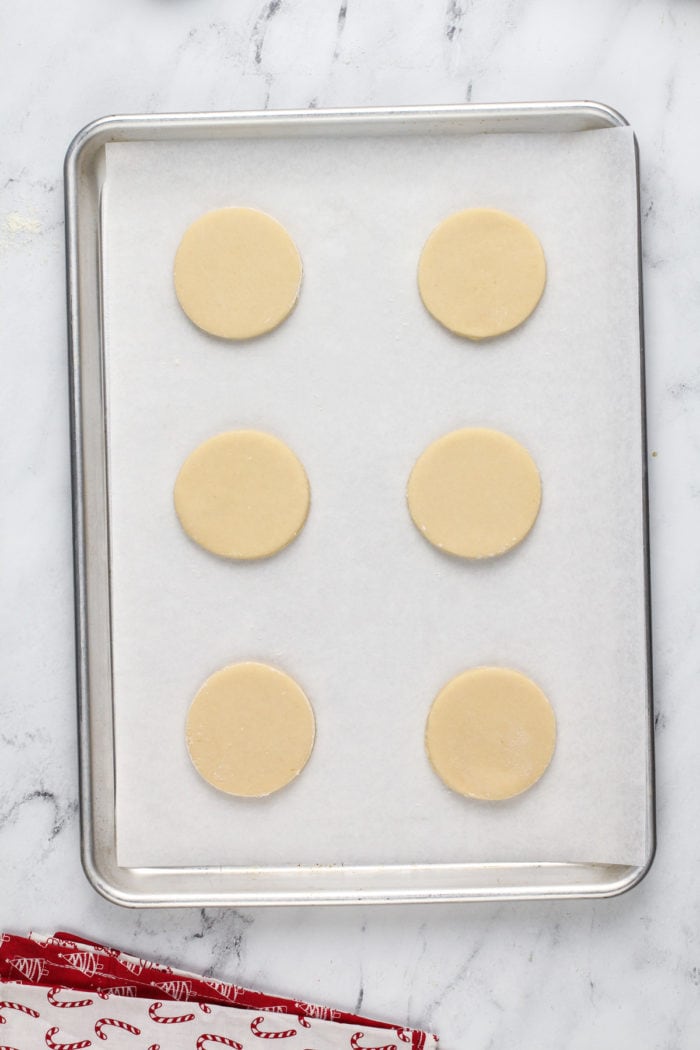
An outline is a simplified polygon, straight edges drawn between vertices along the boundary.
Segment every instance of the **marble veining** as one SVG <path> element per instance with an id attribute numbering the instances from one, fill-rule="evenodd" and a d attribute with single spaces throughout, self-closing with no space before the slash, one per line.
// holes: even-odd
<path id="1" fill-rule="evenodd" d="M 0 290 L 4 375 L 0 390 L 0 467 L 3 497 L 0 530 L 2 725 L 0 729 L 0 927 L 14 930 L 68 928 L 167 961 L 258 986 L 439 1030 L 445 1050 L 638 1047 L 647 1050 L 693 1050 L 700 1038 L 700 794 L 697 790 L 698 691 L 700 615 L 700 380 L 696 344 L 700 323 L 700 134 L 696 108 L 700 89 L 700 7 L 689 0 L 608 0 L 604 3 L 489 0 L 136 0 L 92 5 L 66 0 L 55 18 L 39 0 L 26 0 L 5 10 L 0 46 L 4 147 L 0 154 Z M 658 785 L 659 851 L 651 874 L 635 891 L 615 900 L 434 908 L 126 911 L 106 903 L 91 890 L 79 868 L 61 166 L 70 137 L 93 117 L 121 112 L 545 99 L 594 98 L 618 108 L 635 127 L 641 150 Z"/>

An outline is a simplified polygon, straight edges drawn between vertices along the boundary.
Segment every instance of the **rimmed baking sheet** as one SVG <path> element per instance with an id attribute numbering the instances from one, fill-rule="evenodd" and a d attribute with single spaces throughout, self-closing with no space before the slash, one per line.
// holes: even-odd
<path id="1" fill-rule="evenodd" d="M 100 145 L 100 252 L 104 447 L 108 466 L 109 606 L 115 773 L 109 882 L 122 882 L 113 897 L 144 903 L 210 901 L 215 877 L 218 903 L 275 899 L 424 899 L 502 895 L 504 884 L 525 880 L 508 895 L 615 891 L 637 878 L 652 855 L 647 610 L 638 255 L 637 175 L 634 137 L 600 107 L 541 107 L 539 133 L 518 133 L 518 107 L 471 108 L 338 116 L 330 126 L 310 115 L 220 117 L 209 124 L 168 117 Z M 276 432 L 298 452 L 312 480 L 312 513 L 301 537 L 281 555 L 252 567 L 224 563 L 195 548 L 180 531 L 172 510 L 172 483 L 182 460 L 201 439 L 240 425 Z M 557 711 L 560 738 L 552 767 L 535 790 L 497 807 L 468 803 L 444 789 L 424 760 L 422 732 L 430 701 L 447 677 L 484 662 L 518 667 L 541 683 Z M 403 495 L 408 472 L 424 445 L 453 427 L 474 424 L 505 429 L 531 449 L 543 475 L 544 503 L 538 524 L 522 547 L 493 563 L 473 565 L 442 557 L 417 535 L 407 516 Z M 226 663 L 252 658 L 274 663 L 296 676 L 314 702 L 320 730 L 315 752 L 305 774 L 287 791 L 253 804 L 215 794 L 192 770 L 184 748 L 183 723 L 188 704 L 203 678 Z M 210 339 L 192 327 L 173 300 L 171 259 L 185 225 L 204 210 L 233 203 L 259 207 L 282 220 L 300 248 L 306 271 L 299 305 L 286 324 L 253 345 L 232 346 Z M 521 330 L 483 347 L 452 338 L 425 313 L 415 289 L 415 268 L 422 243 L 436 222 L 461 206 L 498 206 L 528 221 L 543 243 L 548 263 L 548 286 L 539 309 Z M 155 878 L 188 891 L 147 889 Z"/>

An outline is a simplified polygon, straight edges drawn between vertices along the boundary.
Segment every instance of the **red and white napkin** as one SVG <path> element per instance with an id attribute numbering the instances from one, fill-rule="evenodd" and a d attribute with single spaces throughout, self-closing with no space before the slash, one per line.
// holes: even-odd
<path id="1" fill-rule="evenodd" d="M 79 1050 L 108 1041 L 114 1046 L 144 1050 L 212 1050 L 216 1047 L 261 1050 L 270 1047 L 304 1050 L 434 1050 L 438 1043 L 435 1035 L 296 1000 L 269 995 L 144 960 L 71 934 L 57 933 L 50 937 L 0 935 L 0 1050 L 30 1050 L 47 1046 L 51 1050 Z"/>

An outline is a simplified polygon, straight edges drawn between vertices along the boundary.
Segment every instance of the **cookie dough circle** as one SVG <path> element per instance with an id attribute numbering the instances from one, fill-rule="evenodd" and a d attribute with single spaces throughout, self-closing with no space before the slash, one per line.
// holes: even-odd
<path id="1" fill-rule="evenodd" d="M 528 226 L 512 215 L 493 209 L 469 209 L 453 214 L 435 228 L 426 242 L 419 262 L 418 281 L 421 298 L 428 311 L 450 331 L 475 341 L 506 333 L 523 323 L 535 309 L 543 293 L 546 276 L 545 258 L 540 242 Z"/>
<path id="2" fill-rule="evenodd" d="M 207 679 L 196 694 L 188 713 L 186 727 L 186 742 L 190 758 L 198 772 L 212 787 L 229 794 L 244 797 L 263 797 L 284 787 L 298 775 L 308 762 L 315 739 L 315 720 L 311 704 L 298 684 L 290 676 L 275 668 L 258 662 L 244 662 L 225 667 Z"/>
<path id="3" fill-rule="evenodd" d="M 292 239 L 281 224 L 265 213 L 250 208 L 230 207 L 205 213 L 188 227 L 177 250 L 174 266 L 174 281 L 177 298 L 184 312 L 197 327 L 215 336 L 232 340 L 245 340 L 271 331 L 287 317 L 297 301 L 302 275 L 301 259 Z"/>
<path id="4" fill-rule="evenodd" d="M 539 780 L 551 762 L 556 740 L 556 722 L 553 710 L 545 694 L 531 679 L 513 670 L 495 667 L 481 667 L 466 671 L 451 680 L 436 697 L 427 720 L 425 742 L 429 759 L 436 773 L 449 788 L 464 796 L 486 800 L 503 800 L 521 794 Z"/>
<path id="5" fill-rule="evenodd" d="M 541 501 L 541 484 L 538 470 L 528 451 L 513 438 L 499 431 L 482 428 L 465 428 L 448 433 L 429 446 L 418 459 L 409 478 L 407 493 L 409 511 L 416 527 L 435 547 L 450 554 L 471 559 L 493 557 L 504 553 L 521 542 L 531 529 L 537 517 Z"/>
<path id="6" fill-rule="evenodd" d="M 176 513 L 185 532 L 201 547 L 219 556 L 236 560 L 255 560 L 273 555 L 288 545 L 300 532 L 307 518 L 310 502 L 309 482 L 301 462 L 286 444 L 268 433 L 252 430 L 240 430 L 220 434 L 204 442 L 189 455 L 180 469 L 174 488 L 174 502 Z"/>

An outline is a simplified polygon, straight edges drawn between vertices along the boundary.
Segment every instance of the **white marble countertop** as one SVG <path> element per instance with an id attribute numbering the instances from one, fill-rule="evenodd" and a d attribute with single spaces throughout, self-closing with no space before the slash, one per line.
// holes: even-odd
<path id="1" fill-rule="evenodd" d="M 691 1050 L 700 1034 L 700 795 L 697 788 L 700 554 L 700 368 L 697 351 L 700 322 L 700 6 L 690 0 L 529 0 L 237 0 L 123 0 L 119 4 L 25 1 L 5 8 L 0 46 L 4 147 L 0 153 L 0 289 L 4 381 L 0 386 L 1 536 L 2 725 L 0 729 L 0 929 L 72 929 L 143 953 L 259 986 L 438 1030 L 445 1050 L 520 1050 L 614 1048 Z M 657 860 L 645 882 L 622 898 L 599 902 L 349 909 L 230 911 L 125 911 L 104 901 L 90 888 L 79 867 L 61 163 L 71 134 L 96 116 L 121 112 L 571 98 L 596 99 L 620 109 L 636 130 L 641 150 L 648 382 L 659 841 Z"/>

